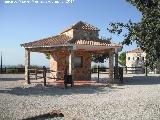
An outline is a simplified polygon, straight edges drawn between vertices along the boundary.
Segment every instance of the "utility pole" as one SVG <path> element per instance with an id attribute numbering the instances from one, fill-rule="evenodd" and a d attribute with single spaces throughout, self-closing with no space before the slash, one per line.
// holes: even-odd
<path id="1" fill-rule="evenodd" d="M 1 75 L 3 70 L 2 65 L 2 51 L 1 53 Z"/>

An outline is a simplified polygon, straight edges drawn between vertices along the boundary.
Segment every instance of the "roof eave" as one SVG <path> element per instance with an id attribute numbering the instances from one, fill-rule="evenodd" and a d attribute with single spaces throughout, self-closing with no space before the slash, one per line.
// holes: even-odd
<path id="1" fill-rule="evenodd" d="M 25 48 L 46 48 L 59 47 L 63 46 L 66 47 L 73 47 L 73 45 L 71 44 L 62 44 L 49 46 L 25 46 L 22 44 L 21 46 Z"/>

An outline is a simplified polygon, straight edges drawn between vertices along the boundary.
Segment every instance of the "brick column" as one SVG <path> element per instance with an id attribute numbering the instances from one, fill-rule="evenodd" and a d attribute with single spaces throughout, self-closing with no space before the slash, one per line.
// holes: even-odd
<path id="1" fill-rule="evenodd" d="M 113 53 L 112 48 L 109 53 L 109 74 L 110 82 L 113 82 L 113 69 L 114 71 L 113 64 Z"/>
<path id="2" fill-rule="evenodd" d="M 30 84 L 30 80 L 28 74 L 29 76 L 29 72 L 28 69 L 30 66 L 30 51 L 26 49 L 25 50 L 25 80 L 26 80 L 28 84 Z"/>

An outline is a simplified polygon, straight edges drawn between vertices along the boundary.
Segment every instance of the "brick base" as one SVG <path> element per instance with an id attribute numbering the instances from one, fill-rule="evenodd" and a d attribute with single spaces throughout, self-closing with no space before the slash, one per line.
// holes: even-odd
<path id="1" fill-rule="evenodd" d="M 91 80 L 91 54 L 89 52 L 83 51 L 75 51 L 74 55 L 77 56 L 78 56 L 82 57 L 83 61 L 82 59 L 82 67 L 74 68 L 74 80 Z M 53 77 L 53 75 L 58 78 L 63 77 L 63 75 L 65 71 L 66 67 L 68 71 L 68 60 L 69 52 L 65 51 L 61 52 L 52 52 L 51 54 L 50 65 L 50 69 L 54 71 L 63 71 L 62 73 L 58 72 L 53 72 L 52 75 Z"/>

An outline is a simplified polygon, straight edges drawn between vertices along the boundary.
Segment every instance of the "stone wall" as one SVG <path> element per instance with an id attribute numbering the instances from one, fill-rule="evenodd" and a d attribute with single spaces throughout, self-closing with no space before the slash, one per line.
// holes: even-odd
<path id="1" fill-rule="evenodd" d="M 88 40 L 92 39 L 96 39 L 100 36 L 99 35 L 98 31 L 89 30 L 77 29 L 71 29 L 61 34 L 64 34 L 76 39 L 86 39 L 84 40 L 90 39 Z"/>
<path id="2" fill-rule="evenodd" d="M 54 71 L 63 71 L 62 73 L 60 72 L 53 72 L 51 76 L 54 75 L 54 76 L 59 78 L 63 77 L 63 75 L 65 71 L 66 67 L 68 71 L 69 66 L 68 65 L 68 60 L 69 52 L 65 51 L 60 51 L 62 52 L 55 52 L 51 53 L 50 65 L 50 69 Z M 81 51 L 75 51 L 74 54 L 75 56 L 79 56 L 82 57 L 83 61 L 82 59 L 82 67 L 74 68 L 74 79 L 77 80 L 90 80 L 91 78 L 91 54 L 89 52 Z"/>
<path id="3" fill-rule="evenodd" d="M 67 31 L 61 34 L 64 34 L 73 38 L 73 29 L 71 29 Z"/>
<path id="4" fill-rule="evenodd" d="M 99 35 L 98 31 L 87 30 L 79 29 L 74 29 L 73 33 L 73 37 L 77 39 L 86 39 L 84 40 L 90 39 L 88 40 L 92 39 L 96 39 L 100 36 Z"/>
<path id="5" fill-rule="evenodd" d="M 50 59 L 50 70 L 57 71 L 57 67 L 58 67 L 57 63 L 58 59 L 57 54 L 58 53 L 54 52 L 52 54 L 51 52 Z M 52 72 L 50 75 L 50 77 L 57 77 L 57 73 L 56 72 Z"/>
<path id="6" fill-rule="evenodd" d="M 82 60 L 83 63 L 81 68 L 75 68 L 75 79 L 80 80 L 91 80 L 91 54 L 89 52 L 85 52 L 83 51 L 81 52 L 75 52 L 75 55 L 78 56 L 82 56 L 83 58 L 83 62 Z"/>

